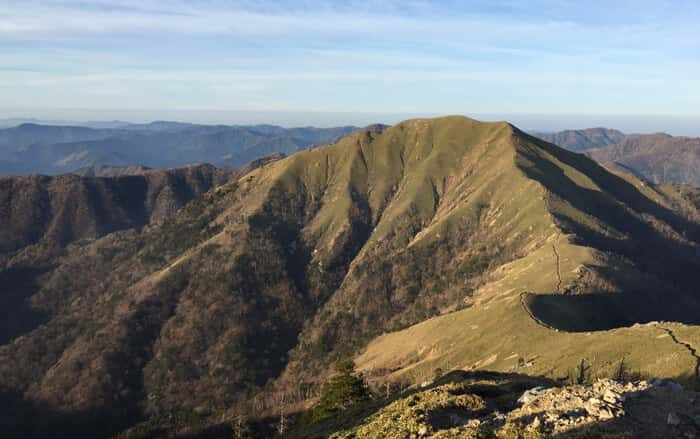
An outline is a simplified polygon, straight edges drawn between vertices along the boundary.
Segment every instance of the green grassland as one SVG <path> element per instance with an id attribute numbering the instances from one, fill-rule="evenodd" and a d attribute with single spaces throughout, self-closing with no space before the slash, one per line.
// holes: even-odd
<path id="1" fill-rule="evenodd" d="M 527 254 L 492 271 L 487 281 L 474 293 L 474 305 L 470 308 L 438 316 L 400 331 L 384 334 L 374 339 L 357 359 L 358 365 L 369 375 L 398 380 L 423 381 L 436 369 L 490 369 L 566 378 L 584 358 L 594 375 L 610 376 L 621 361 L 641 374 L 676 378 L 695 384 L 696 358 L 668 335 L 668 328 L 695 347 L 700 340 L 700 327 L 673 322 L 698 323 L 691 270 L 697 263 L 697 225 L 672 212 L 678 205 L 676 192 L 650 186 L 629 175 L 609 172 L 585 157 L 521 135 L 515 141 L 515 164 L 507 171 L 524 182 L 536 183 L 532 190 L 540 196 L 520 196 L 515 187 L 509 215 L 517 224 L 503 231 L 502 239 L 507 239 L 517 230 L 529 230 Z M 523 215 L 523 200 L 538 201 L 534 215 Z M 675 259 L 678 254 L 689 255 L 678 267 L 661 258 Z M 683 203 L 688 213 L 697 211 Z"/>

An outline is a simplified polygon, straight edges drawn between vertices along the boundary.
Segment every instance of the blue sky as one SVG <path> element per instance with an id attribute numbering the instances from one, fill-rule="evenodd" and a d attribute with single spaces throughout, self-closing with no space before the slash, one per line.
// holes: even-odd
<path id="1" fill-rule="evenodd" d="M 595 122 L 600 115 L 616 121 L 629 116 L 656 122 L 671 118 L 700 122 L 700 3 L 695 0 L 655 1 L 492 0 L 486 1 L 226 1 L 134 0 L 64 1 L 0 0 L 0 117 L 25 116 L 60 118 L 143 120 L 173 118 L 218 122 L 249 116 L 322 124 L 345 118 L 350 123 L 366 119 L 390 119 L 410 115 L 447 114 L 541 116 L 540 125 L 567 116 Z"/>

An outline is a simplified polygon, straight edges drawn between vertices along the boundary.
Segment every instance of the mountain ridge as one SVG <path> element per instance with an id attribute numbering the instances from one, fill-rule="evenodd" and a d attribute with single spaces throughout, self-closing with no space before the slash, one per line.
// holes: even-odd
<path id="1" fill-rule="evenodd" d="M 170 122 L 154 122 L 149 124 L 124 126 L 110 129 L 97 129 L 82 127 L 24 124 L 14 128 L 0 129 L 0 174 L 18 175 L 39 174 L 56 175 L 95 165 L 128 166 L 138 165 L 153 168 L 166 168 L 179 167 L 198 162 L 207 162 L 219 166 L 241 166 L 257 158 L 275 153 L 289 154 L 308 147 L 329 142 L 358 129 L 357 127 L 315 128 L 311 127 L 285 128 L 269 125 L 238 126 L 216 125 L 201 125 Z"/>
<path id="2" fill-rule="evenodd" d="M 700 139 L 691 137 L 676 137 L 663 133 L 640 135 L 629 138 L 618 144 L 602 148 L 591 149 L 586 153 L 596 160 L 606 165 L 623 169 L 632 169 L 647 180 L 656 183 L 686 183 L 700 188 Z"/>
<path id="3" fill-rule="evenodd" d="M 620 143 L 628 136 L 618 130 L 608 128 L 599 127 L 574 130 L 567 130 L 549 133 L 550 132 L 534 132 L 533 135 L 546 141 L 557 145 L 561 147 L 575 151 L 583 151 L 594 148 L 597 148 Z"/>
<path id="4" fill-rule="evenodd" d="M 535 355 L 531 371 L 556 377 L 594 352 L 609 368 L 624 351 L 633 366 L 661 376 L 694 370 L 690 361 L 669 365 L 680 349 L 664 341 L 652 326 L 572 334 L 538 325 L 528 311 L 553 328 L 552 314 L 520 294 L 527 292 L 565 297 L 640 291 L 653 300 L 673 297 L 679 306 L 659 307 L 673 317 L 683 309 L 698 309 L 690 289 L 697 280 L 699 229 L 690 195 L 681 196 L 675 188 L 647 185 L 629 174 L 611 173 L 587 157 L 564 150 L 526 134 L 506 122 L 484 123 L 459 116 L 405 121 L 382 131 L 366 130 L 268 164 L 192 200 L 164 223 L 112 234 L 87 243 L 72 245 L 50 270 L 34 278 L 36 288 L 25 290 L 32 308 L 45 314 L 45 323 L 0 346 L 0 375 L 8 389 L 23 396 L 20 401 L 41 401 L 57 409 L 84 414 L 86 431 L 99 419 L 118 431 L 142 419 L 182 410 L 218 420 L 233 406 L 241 413 L 270 414 L 281 406 L 297 407 L 316 394 L 333 358 L 357 354 L 358 367 L 375 381 L 409 378 L 417 383 L 438 366 L 509 369 Z M 14 256 L 4 267 L 32 268 L 31 254 Z M 658 361 L 644 364 L 649 354 L 638 335 L 655 347 Z M 686 340 L 694 327 L 678 325 Z M 536 340 L 538 352 L 520 352 Z M 48 353 L 38 361 L 30 361 L 41 348 Z M 555 302 L 568 311 L 569 303 Z"/>

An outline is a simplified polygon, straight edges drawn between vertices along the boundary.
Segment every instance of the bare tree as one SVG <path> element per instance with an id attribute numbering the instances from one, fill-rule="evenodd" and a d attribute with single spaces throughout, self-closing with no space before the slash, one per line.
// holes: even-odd
<path id="1" fill-rule="evenodd" d="M 283 410 L 282 411 L 281 409 L 280 414 L 279 422 L 277 427 L 277 431 L 280 437 L 285 437 L 285 435 L 288 429 L 287 421 L 287 417 Z"/>
<path id="2" fill-rule="evenodd" d="M 589 381 L 590 377 L 590 372 L 591 366 L 585 363 L 586 359 L 582 358 L 577 368 L 578 373 L 577 376 L 576 384 L 584 384 Z"/>
<path id="3" fill-rule="evenodd" d="M 233 435 L 234 439 L 243 439 L 249 437 L 250 431 L 249 427 L 246 420 L 245 416 L 240 413 L 237 413 L 232 423 Z"/>

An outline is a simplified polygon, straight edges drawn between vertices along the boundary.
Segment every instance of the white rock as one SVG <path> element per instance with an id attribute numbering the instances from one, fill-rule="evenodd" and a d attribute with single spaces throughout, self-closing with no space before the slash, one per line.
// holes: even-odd
<path id="1" fill-rule="evenodd" d="M 667 417 L 667 424 L 670 425 L 676 426 L 680 424 L 680 419 L 676 413 L 674 412 L 669 412 L 668 416 Z"/>
<path id="2" fill-rule="evenodd" d="M 428 433 L 428 427 L 425 425 L 421 425 L 418 430 L 418 433 L 419 437 L 423 437 L 427 435 Z"/>
<path id="3" fill-rule="evenodd" d="M 603 395 L 603 400 L 609 403 L 614 404 L 618 404 L 624 401 L 624 396 L 620 394 L 609 389 L 608 388 Z"/>
<path id="4" fill-rule="evenodd" d="M 525 391 L 517 401 L 522 404 L 526 404 L 532 400 L 539 395 L 545 392 L 548 388 L 541 386 L 536 387 L 532 388 Z"/>

